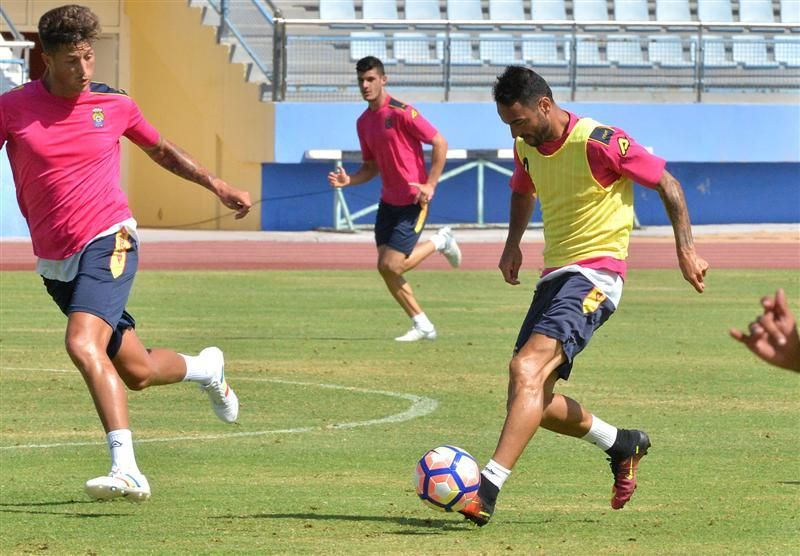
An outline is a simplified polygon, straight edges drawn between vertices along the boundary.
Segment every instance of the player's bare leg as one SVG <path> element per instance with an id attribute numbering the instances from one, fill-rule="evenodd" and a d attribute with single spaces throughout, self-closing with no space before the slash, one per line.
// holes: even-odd
<path id="1" fill-rule="evenodd" d="M 412 320 L 413 324 L 412 329 L 404 335 L 395 339 L 399 341 L 415 341 L 425 339 L 436 339 L 436 332 L 434 326 L 427 317 L 416 300 L 411 287 L 402 275 L 405 271 L 406 259 L 405 254 L 382 244 L 378 249 L 378 269 L 392 296 Z"/>

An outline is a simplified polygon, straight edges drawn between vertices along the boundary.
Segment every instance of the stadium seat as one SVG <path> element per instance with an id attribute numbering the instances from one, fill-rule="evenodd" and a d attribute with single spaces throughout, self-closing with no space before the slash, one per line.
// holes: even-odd
<path id="1" fill-rule="evenodd" d="M 656 20 L 662 22 L 688 22 L 692 21 L 688 0 L 656 0 Z"/>
<path id="2" fill-rule="evenodd" d="M 605 21 L 609 19 L 608 8 L 606 0 L 573 0 L 573 17 L 575 21 Z"/>
<path id="3" fill-rule="evenodd" d="M 326 20 L 329 19 L 349 19 L 356 20 L 355 11 L 354 0 L 320 0 L 319 9 L 320 15 L 320 19 Z"/>
<path id="4" fill-rule="evenodd" d="M 480 59 L 492 65 L 499 65 L 503 66 L 517 64 L 521 61 L 516 58 L 514 38 L 511 34 L 493 33 L 481 33 L 479 36 L 480 41 L 479 46 Z"/>
<path id="5" fill-rule="evenodd" d="M 440 19 L 441 17 L 438 0 L 405 0 L 405 18 L 413 20 L 426 20 Z"/>
<path id="6" fill-rule="evenodd" d="M 767 49 L 767 42 L 762 35 L 737 35 L 733 37 L 733 47 L 732 52 L 734 61 L 743 64 L 745 68 L 772 68 L 780 66 L 778 62 L 769 59 Z"/>
<path id="7" fill-rule="evenodd" d="M 727 57 L 726 45 L 731 40 L 716 36 L 705 36 L 703 39 L 703 65 L 707 68 L 726 68 L 735 67 L 737 64 Z"/>
<path id="8" fill-rule="evenodd" d="M 608 62 L 621 67 L 648 67 L 651 65 L 644 60 L 642 51 L 641 38 L 633 34 L 618 34 L 607 36 L 606 50 Z"/>
<path id="9" fill-rule="evenodd" d="M 525 20 L 522 0 L 489 0 L 489 19 L 494 20 L 502 20 L 523 21 Z"/>
<path id="10" fill-rule="evenodd" d="M 730 0 L 698 0 L 698 20 L 705 23 L 718 22 L 728 23 L 733 21 L 731 4 Z"/>
<path id="11" fill-rule="evenodd" d="M 352 61 L 357 61 L 366 56 L 374 56 L 378 58 L 385 64 L 395 63 L 395 60 L 388 58 L 386 46 L 386 39 L 384 33 L 380 32 L 366 31 L 359 32 L 350 32 L 350 57 Z"/>
<path id="12" fill-rule="evenodd" d="M 774 18 L 773 9 L 771 0 L 740 0 L 739 5 L 739 20 L 744 23 L 774 23 Z"/>
<path id="13" fill-rule="evenodd" d="M 534 67 L 541 66 L 555 66 L 562 67 L 568 65 L 570 58 L 570 41 L 569 37 L 557 37 L 552 35 L 540 34 L 522 34 L 522 53 L 523 61 L 528 62 Z M 562 46 L 563 56 L 559 56 L 559 46 Z"/>
<path id="14" fill-rule="evenodd" d="M 800 0 L 781 0 L 780 4 L 781 12 L 781 23 L 794 24 L 800 23 Z"/>
<path id="15" fill-rule="evenodd" d="M 397 3 L 396 0 L 363 0 L 362 7 L 362 13 L 363 19 L 373 19 L 394 20 L 398 19 Z M 397 24 L 381 24 L 375 25 L 375 28 L 405 27 L 405 25 L 399 23 Z"/>
<path id="16" fill-rule="evenodd" d="M 692 67 L 695 65 L 694 58 L 694 43 L 691 43 L 690 54 L 690 58 L 688 61 L 684 55 L 683 40 L 680 36 L 672 35 L 651 35 L 649 38 L 649 59 L 651 63 L 666 68 L 677 68 Z"/>
<path id="17" fill-rule="evenodd" d="M 482 62 L 474 57 L 472 51 L 472 43 L 471 36 L 467 33 L 450 33 L 450 55 L 451 65 L 456 66 L 482 65 Z M 438 60 L 444 60 L 444 50 L 447 35 L 444 33 L 436 33 L 436 56 Z"/>
<path id="18" fill-rule="evenodd" d="M 795 68 L 800 67 L 800 38 L 791 36 L 774 36 L 774 50 L 775 60 L 786 67 Z"/>
<path id="19" fill-rule="evenodd" d="M 650 21 L 647 0 L 615 0 L 614 5 L 614 16 L 617 21 Z"/>
<path id="20" fill-rule="evenodd" d="M 586 67 L 601 67 L 608 66 L 607 62 L 601 59 L 599 49 L 599 45 L 595 36 L 591 35 L 576 35 L 576 60 L 577 66 Z"/>
<path id="21" fill-rule="evenodd" d="M 398 32 L 393 35 L 394 58 L 408 65 L 440 65 L 440 61 L 432 58 L 430 55 L 430 41 L 428 35 L 423 33 L 407 32 Z"/>
<path id="22" fill-rule="evenodd" d="M 564 0 L 531 0 L 531 20 L 535 21 L 544 20 L 567 20 L 565 5 Z"/>
<path id="23" fill-rule="evenodd" d="M 483 20 L 483 14 L 480 0 L 447 0 L 447 11 L 448 19 L 463 20 Z"/>

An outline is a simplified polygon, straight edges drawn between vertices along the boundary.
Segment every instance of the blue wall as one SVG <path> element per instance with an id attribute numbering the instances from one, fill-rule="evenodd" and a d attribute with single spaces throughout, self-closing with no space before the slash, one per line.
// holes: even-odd
<path id="1" fill-rule="evenodd" d="M 800 223 L 800 105 L 718 104 L 657 104 L 565 103 L 565 108 L 626 130 L 635 139 L 669 162 L 667 167 L 683 184 L 694 224 L 747 223 Z M 325 104 L 321 103 L 285 103 L 276 105 L 276 163 L 263 166 L 262 228 L 269 230 L 304 230 L 333 225 L 333 197 L 325 178 L 332 165 L 328 163 L 304 162 L 304 152 L 310 149 L 336 149 L 358 151 L 355 121 L 365 107 L 364 103 Z M 416 107 L 443 133 L 452 148 L 479 149 L 510 148 L 512 143 L 508 130 L 499 120 L 493 103 L 421 103 Z M 442 183 L 432 207 L 429 223 L 476 222 L 475 171 Z M 486 172 L 484 222 L 499 223 L 508 221 L 508 178 L 493 172 Z M 642 225 L 670 224 L 657 193 L 637 186 L 636 211 Z M 379 180 L 369 184 L 344 190 L 351 212 L 372 204 L 379 198 Z M 357 169 L 358 163 L 344 165 L 350 171 Z M 358 223 L 372 223 L 372 214 Z M 448 169 L 459 165 L 451 162 Z"/>

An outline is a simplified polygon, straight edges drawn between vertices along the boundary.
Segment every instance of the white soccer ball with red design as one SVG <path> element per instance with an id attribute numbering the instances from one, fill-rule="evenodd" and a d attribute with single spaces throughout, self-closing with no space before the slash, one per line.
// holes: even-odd
<path id="1" fill-rule="evenodd" d="M 456 512 L 462 509 L 476 496 L 480 482 L 480 469 L 475 459 L 467 452 L 455 446 L 441 446 L 428 451 L 419 461 L 416 468 L 415 481 L 416 492 L 422 501 L 431 507 L 440 511 L 449 512 Z"/>

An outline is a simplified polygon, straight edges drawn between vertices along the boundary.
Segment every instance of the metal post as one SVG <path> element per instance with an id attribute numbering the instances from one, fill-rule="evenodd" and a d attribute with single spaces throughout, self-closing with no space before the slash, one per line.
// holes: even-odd
<path id="1" fill-rule="evenodd" d="M 220 0 L 220 24 L 218 28 L 217 41 L 221 42 L 227 33 L 227 28 L 230 9 L 229 2 L 231 0 Z"/>
<path id="2" fill-rule="evenodd" d="M 696 102 L 701 102 L 702 98 L 702 91 L 704 87 L 704 54 L 703 31 L 702 25 L 698 26 L 696 54 L 695 65 Z"/>
<path id="3" fill-rule="evenodd" d="M 571 95 L 571 100 L 574 101 L 576 96 L 577 66 L 577 27 L 573 24 L 570 48 L 570 67 L 569 69 L 570 73 Z"/>
<path id="4" fill-rule="evenodd" d="M 446 29 L 444 48 L 443 56 L 444 55 L 444 98 L 445 102 L 449 101 L 451 70 L 450 25 L 448 22 Z"/>
<path id="5" fill-rule="evenodd" d="M 283 76 L 282 68 L 283 52 L 284 22 L 280 19 L 276 19 L 273 26 L 273 50 L 272 54 L 273 58 L 272 66 L 272 100 L 275 102 L 282 100 L 281 95 Z"/>
<path id="6" fill-rule="evenodd" d="M 334 230 L 339 231 L 341 228 L 342 200 L 341 189 L 337 187 L 334 191 L 334 209 L 333 220 Z M 337 159 L 334 164 L 334 171 L 340 167 L 342 163 L 341 159 Z"/>
<path id="7" fill-rule="evenodd" d="M 479 160 L 477 168 L 477 222 L 480 226 L 484 225 L 484 170 L 485 166 L 483 160 Z"/>

